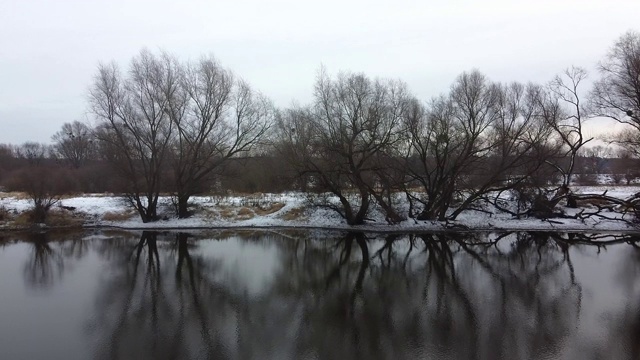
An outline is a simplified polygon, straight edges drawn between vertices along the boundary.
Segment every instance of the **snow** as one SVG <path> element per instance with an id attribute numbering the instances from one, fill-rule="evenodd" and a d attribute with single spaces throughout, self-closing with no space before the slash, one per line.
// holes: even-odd
<path id="1" fill-rule="evenodd" d="M 179 219 L 173 215 L 170 199 L 166 197 L 160 199 L 159 213 L 163 220 L 151 223 L 143 223 L 135 212 L 131 211 L 121 196 L 92 194 L 61 199 L 59 206 L 75 208 L 74 213 L 84 217 L 86 226 L 100 226 L 132 229 L 254 228 L 277 227 L 338 229 L 389 232 L 418 231 L 432 231 L 448 229 L 445 223 L 434 221 L 418 221 L 409 219 L 395 225 L 389 225 L 385 222 L 383 213 L 375 208 L 370 211 L 368 224 L 359 226 L 350 226 L 336 213 L 330 209 L 312 207 L 308 205 L 307 195 L 303 193 L 285 193 L 281 194 L 261 194 L 242 196 L 198 196 L 191 199 L 195 213 L 191 218 Z M 509 214 L 496 212 L 491 214 L 477 211 L 465 211 L 456 220 L 447 224 L 458 229 L 489 230 L 531 230 L 582 231 L 593 230 L 624 231 L 635 230 L 622 222 L 593 218 L 582 221 L 575 219 L 553 219 L 549 221 L 532 218 L 515 219 Z M 598 186 L 578 187 L 573 188 L 576 193 L 602 193 L 606 190 L 608 195 L 624 198 L 640 192 L 640 186 Z M 0 207 L 14 213 L 18 213 L 28 210 L 31 206 L 30 200 L 13 194 L 0 193 Z M 106 220 L 103 216 L 108 213 L 121 214 L 130 213 L 130 218 L 122 220 Z M 286 219 L 282 217 L 293 210 L 298 212 L 300 216 Z M 581 209 L 564 209 L 568 215 Z M 606 213 L 610 217 L 621 216 L 615 213 Z M 276 204 L 283 204 L 282 208 L 272 207 Z M 243 210 L 250 215 L 245 216 Z"/>
<path id="2" fill-rule="evenodd" d="M 67 199 L 63 199 L 60 203 L 61 206 L 74 207 L 79 211 L 89 214 L 100 215 L 109 212 L 123 212 L 126 208 L 126 203 L 123 198 L 110 196 L 111 197 L 100 197 L 88 195 L 81 197 L 76 197 Z"/>

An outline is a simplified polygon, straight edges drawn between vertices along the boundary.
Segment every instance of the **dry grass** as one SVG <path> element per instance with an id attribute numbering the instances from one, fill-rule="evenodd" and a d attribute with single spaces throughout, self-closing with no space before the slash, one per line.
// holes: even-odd
<path id="1" fill-rule="evenodd" d="M 276 212 L 282 209 L 285 205 L 284 203 L 277 202 L 275 203 L 269 204 L 268 206 L 264 207 L 255 207 L 254 211 L 256 215 L 263 216 L 271 214 Z"/>
<path id="2" fill-rule="evenodd" d="M 237 212 L 235 219 L 238 220 L 247 220 L 252 218 L 255 216 L 255 212 L 251 209 L 247 207 L 241 207 Z"/>
<path id="3" fill-rule="evenodd" d="M 69 199 L 83 196 L 86 194 L 78 192 L 73 192 L 75 193 L 70 193 L 57 196 L 60 200 Z"/>
<path id="4" fill-rule="evenodd" d="M 220 209 L 218 211 L 218 215 L 224 219 L 231 219 L 235 217 L 235 212 L 232 207 L 228 207 L 224 206 L 226 207 L 220 207 Z"/>
<path id="5" fill-rule="evenodd" d="M 21 192 L 5 192 L 7 193 L 2 193 L 1 196 L 3 198 L 9 197 L 14 198 L 17 200 L 27 200 L 31 199 L 27 193 Z"/>
<path id="6" fill-rule="evenodd" d="M 217 216 L 224 219 L 229 220 L 246 220 L 251 219 L 256 216 L 256 212 L 252 209 L 248 207 L 240 207 L 240 208 L 229 206 L 220 206 L 217 210 Z M 212 210 L 209 214 L 215 214 Z"/>
<path id="7" fill-rule="evenodd" d="M 0 222 L 6 222 L 12 220 L 13 217 L 11 213 L 4 207 L 0 207 Z"/>
<path id="8" fill-rule="evenodd" d="M 306 209 L 303 207 L 297 207 L 288 211 L 279 217 L 286 221 L 301 220 L 305 219 L 304 213 L 305 214 Z"/>
<path id="9" fill-rule="evenodd" d="M 219 213 L 210 208 L 206 207 L 200 207 L 202 208 L 198 208 L 196 213 L 199 213 L 203 215 L 203 217 L 211 219 L 212 218 L 216 217 L 218 214 Z"/>
<path id="10" fill-rule="evenodd" d="M 227 220 L 248 220 L 258 216 L 266 216 L 277 212 L 284 208 L 286 204 L 279 202 L 272 202 L 274 203 L 246 204 L 244 206 L 224 205 L 220 205 L 208 207 L 203 207 L 198 211 L 202 212 L 205 217 L 210 218 L 219 218 Z"/>
<path id="11" fill-rule="evenodd" d="M 81 216 L 78 216 L 67 210 L 55 208 L 48 211 L 45 223 L 50 227 L 81 227 L 84 223 L 85 219 Z M 20 228 L 27 227 L 34 225 L 33 218 L 33 210 L 27 210 L 15 216 L 10 223 L 11 226 Z"/>
<path id="12" fill-rule="evenodd" d="M 81 226 L 84 222 L 84 218 L 76 216 L 71 212 L 66 210 L 60 209 L 53 209 L 48 212 L 46 223 L 48 226 L 55 227 L 68 227 Z"/>
<path id="13" fill-rule="evenodd" d="M 28 210 L 18 214 L 13 220 L 12 225 L 18 227 L 25 227 L 29 226 L 33 224 L 32 217 L 32 211 Z"/>
<path id="14" fill-rule="evenodd" d="M 130 219 L 134 215 L 134 211 L 130 209 L 120 212 L 107 212 L 103 214 L 102 219 L 102 220 L 107 221 L 125 221 Z"/>
<path id="15" fill-rule="evenodd" d="M 252 215 L 255 213 L 250 208 L 246 207 L 243 207 L 238 210 L 237 215 L 242 216 Z"/>

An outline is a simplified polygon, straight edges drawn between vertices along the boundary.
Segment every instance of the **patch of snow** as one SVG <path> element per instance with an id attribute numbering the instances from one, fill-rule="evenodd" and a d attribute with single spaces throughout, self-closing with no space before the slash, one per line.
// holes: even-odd
<path id="1" fill-rule="evenodd" d="M 317 228 L 347 230 L 363 230 L 387 232 L 416 231 L 434 231 L 447 229 L 444 223 L 435 221 L 419 221 L 408 219 L 396 225 L 388 225 L 381 210 L 377 206 L 373 206 L 368 216 L 369 221 L 366 225 L 350 226 L 334 211 L 325 208 L 308 207 L 307 194 L 301 193 L 285 193 L 281 194 L 265 194 L 245 196 L 198 196 L 191 199 L 196 214 L 186 219 L 178 219 L 171 212 L 169 197 L 162 198 L 162 217 L 166 219 L 151 223 L 143 223 L 135 213 L 130 219 L 118 221 L 107 221 L 102 219 L 105 213 L 126 213 L 129 209 L 128 205 L 121 197 L 88 195 L 62 199 L 59 206 L 71 207 L 91 221 L 91 225 L 116 227 L 130 229 L 184 229 L 207 228 L 261 228 L 268 227 Z M 594 218 L 582 221 L 575 219 L 553 219 L 549 221 L 532 218 L 515 219 L 508 214 L 492 211 L 488 213 L 476 211 L 465 211 L 456 220 L 448 224 L 462 228 L 485 230 L 555 230 L 574 231 L 597 230 L 633 230 L 623 222 Z M 576 186 L 571 188 L 577 193 L 603 193 L 606 189 L 608 195 L 624 198 L 640 192 L 640 186 L 603 186 Z M 32 206 L 30 201 L 0 193 L 0 207 L 15 212 L 23 212 Z M 262 208 L 266 209 L 279 202 L 284 205 L 279 210 L 263 215 L 254 212 L 251 218 L 243 218 L 237 215 L 239 210 L 245 207 L 252 209 Z M 285 220 L 282 216 L 293 210 L 304 208 L 303 216 L 293 220 Z M 409 206 L 398 197 L 399 210 L 406 212 Z M 229 210 L 232 216 L 224 217 L 219 214 L 224 209 Z M 610 217 L 620 217 L 619 213 L 603 213 Z M 564 209 L 567 214 L 575 214 L 576 209 Z"/>

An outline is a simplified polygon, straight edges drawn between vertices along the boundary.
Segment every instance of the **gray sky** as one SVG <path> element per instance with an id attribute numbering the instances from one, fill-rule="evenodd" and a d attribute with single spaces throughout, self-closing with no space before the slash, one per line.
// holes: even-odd
<path id="1" fill-rule="evenodd" d="M 330 0 L 320 1 L 246 0 L 224 1 L 188 0 L 0 0 L 0 143 L 21 143 L 28 140 L 47 142 L 63 123 L 87 117 L 87 92 L 99 62 L 117 61 L 124 66 L 144 47 L 154 50 L 163 49 L 185 60 L 211 53 L 223 64 L 274 100 L 278 106 L 289 106 L 294 100 L 304 103 L 310 100 L 315 76 L 322 63 L 331 74 L 342 70 L 364 72 L 370 76 L 398 78 L 406 81 L 415 94 L 425 100 L 447 90 L 454 78 L 463 71 L 477 68 L 493 80 L 546 82 L 569 65 L 585 66 L 596 78 L 595 65 L 619 36 L 629 29 L 639 30 L 640 0 L 548 0 L 526 1 L 470 0 L 376 1 Z"/>

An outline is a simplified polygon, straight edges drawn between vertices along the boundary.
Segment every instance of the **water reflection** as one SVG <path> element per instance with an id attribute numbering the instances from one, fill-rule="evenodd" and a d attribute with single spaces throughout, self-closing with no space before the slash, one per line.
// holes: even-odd
<path id="1" fill-rule="evenodd" d="M 317 243 L 306 242 L 303 249 L 284 253 L 290 265 L 277 275 L 277 285 L 269 296 L 275 302 L 265 307 L 253 307 L 251 318 L 261 318 L 285 326 L 295 338 L 282 339 L 275 348 L 279 349 L 289 343 L 296 344 L 287 357 L 352 358 L 413 358 L 429 354 L 441 358 L 490 359 L 543 357 L 561 354 L 563 340 L 577 324 L 580 307 L 580 287 L 571 279 L 568 258 L 547 242 L 529 235 L 521 235 L 505 249 L 482 245 L 483 239 L 437 234 L 430 234 L 400 238 L 392 236 L 370 246 L 379 248 L 371 254 L 363 234 L 333 240 L 334 246 L 318 247 Z M 253 338 L 265 338 L 264 325 L 252 323 L 245 326 Z M 275 321 L 273 308 L 284 306 Z M 264 353 L 271 349 L 260 348 L 253 354 Z M 270 341 L 253 346 L 273 346 Z"/>
<path id="2" fill-rule="evenodd" d="M 84 256 L 93 252 L 103 261 L 96 293 L 92 293 L 91 317 L 82 324 L 90 341 L 91 357 L 115 359 L 238 358 L 327 359 L 346 358 L 391 359 L 435 358 L 442 359 L 514 359 L 547 358 L 583 359 L 586 354 L 594 358 L 640 359 L 640 253 L 637 236 L 542 233 L 453 233 L 397 235 L 375 235 L 359 233 L 231 233 L 197 234 L 144 232 L 138 235 L 129 233 L 109 234 L 107 239 L 83 240 L 81 235 L 66 241 L 54 240 L 43 234 L 32 235 L 24 242 L 30 249 L 24 263 L 24 282 L 38 288 L 51 287 Z M 591 275 L 608 273 L 613 282 L 592 281 Z M 616 301 L 599 301 L 604 296 L 614 296 Z M 262 284 L 251 284 L 258 278 Z"/>
<path id="3" fill-rule="evenodd" d="M 609 346 L 597 348 L 599 358 L 640 359 L 640 250 L 633 242 L 634 248 L 627 250 L 618 263 L 616 274 L 618 286 L 630 301 L 624 304 L 619 311 L 606 314 L 603 317 L 608 328 L 606 340 L 605 343 Z"/>
<path id="4" fill-rule="evenodd" d="M 148 358 L 152 359 L 195 358 L 216 358 L 225 355 L 224 344 L 218 336 L 222 324 L 233 311 L 234 301 L 219 284 L 208 281 L 207 275 L 216 271 L 216 262 L 206 260 L 199 256 L 192 256 L 190 250 L 196 246 L 186 234 L 170 235 L 144 232 L 136 243 L 123 238 L 101 243 L 100 251 L 110 260 L 110 273 L 101 287 L 96 301 L 96 316 L 91 326 L 93 338 L 97 340 L 95 358 Z"/>
<path id="5" fill-rule="evenodd" d="M 20 238 L 21 242 L 27 245 L 29 249 L 29 253 L 26 257 L 23 267 L 23 271 L 25 283 L 32 289 L 36 289 L 45 290 L 51 287 L 56 281 L 61 279 L 65 272 L 65 267 L 71 267 L 74 260 L 82 258 L 88 250 L 87 243 L 82 241 L 82 237 L 78 234 L 62 233 L 54 233 L 52 234 L 43 232 L 24 234 Z M 0 239 L 0 244 L 6 244 L 7 240 Z"/>

